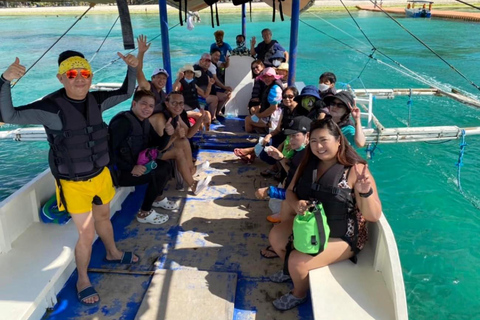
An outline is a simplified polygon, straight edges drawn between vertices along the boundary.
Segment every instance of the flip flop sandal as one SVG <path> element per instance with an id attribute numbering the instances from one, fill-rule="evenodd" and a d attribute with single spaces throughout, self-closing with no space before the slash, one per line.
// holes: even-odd
<path id="1" fill-rule="evenodd" d="M 146 217 L 142 218 L 138 217 L 138 214 L 136 220 L 141 223 L 148 223 L 158 225 L 162 224 L 168 221 L 169 220 L 169 216 L 165 214 L 159 213 L 151 209 L 149 213 Z"/>
<path id="2" fill-rule="evenodd" d="M 277 214 L 273 214 L 266 217 L 268 218 L 266 218 L 269 222 L 273 223 L 277 223 L 281 222 L 280 218 L 280 214 L 278 212 Z"/>
<path id="3" fill-rule="evenodd" d="M 110 260 L 105 257 L 104 260 L 105 262 L 109 263 L 128 264 L 135 264 L 139 262 L 140 261 L 139 257 L 132 252 L 124 252 L 121 259 L 114 260 Z M 134 256 L 135 258 L 136 256 L 138 260 L 137 261 L 133 261 Z"/>
<path id="4" fill-rule="evenodd" d="M 94 306 L 99 304 L 100 300 L 100 298 L 98 294 L 95 289 L 91 286 L 90 286 L 88 287 L 87 287 L 77 293 L 77 297 L 80 303 L 86 306 Z M 92 303 L 88 303 L 83 300 L 85 300 L 91 297 L 98 296 L 99 298 L 99 300 L 97 301 Z"/>
<path id="5" fill-rule="evenodd" d="M 273 250 L 272 246 L 268 246 L 262 251 L 261 249 L 260 253 L 263 258 L 270 259 L 277 258 L 279 257 L 277 253 Z"/>
<path id="6" fill-rule="evenodd" d="M 153 202 L 152 206 L 158 208 L 162 208 L 168 210 L 177 210 L 179 207 L 177 203 L 173 201 L 168 200 L 168 198 L 166 197 L 162 200 Z"/>

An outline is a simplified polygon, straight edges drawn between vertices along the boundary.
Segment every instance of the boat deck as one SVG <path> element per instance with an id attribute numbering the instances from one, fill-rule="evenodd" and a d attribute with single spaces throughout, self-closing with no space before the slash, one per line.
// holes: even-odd
<path id="1" fill-rule="evenodd" d="M 465 12 L 445 10 L 431 10 L 431 17 L 433 18 L 456 19 L 470 21 L 480 21 L 480 13 L 474 12 Z M 405 8 L 393 7 L 382 7 L 383 11 L 388 13 L 401 14 L 405 14 Z M 362 6 L 360 5 L 355 7 L 359 9 L 359 10 L 363 10 L 377 12 L 383 12 L 378 7 L 370 6 Z"/>
<path id="2" fill-rule="evenodd" d="M 231 310 L 234 319 L 313 319 L 311 302 L 307 303 L 296 309 L 281 313 L 275 310 L 271 302 L 290 288 L 291 284 L 272 284 L 266 276 L 279 270 L 282 266 L 280 259 L 262 259 L 258 252 L 268 244 L 268 235 L 271 225 L 265 218 L 269 212 L 266 202 L 255 198 L 254 189 L 275 182 L 267 181 L 258 174 L 267 166 L 263 164 L 246 165 L 239 162 L 231 151 L 200 150 L 197 162 L 210 161 L 212 169 L 206 172 L 214 177 L 207 192 L 198 197 L 174 190 L 172 182 L 164 195 L 181 203 L 178 212 L 171 212 L 169 221 L 163 225 L 140 224 L 135 219 L 135 214 L 140 206 L 144 189 L 140 187 L 126 199 L 121 210 L 115 214 L 112 221 L 118 246 L 123 250 L 133 250 L 142 258 L 138 265 L 126 266 L 104 263 L 105 250 L 99 239 L 94 245 L 90 268 L 103 269 L 103 272 L 90 272 L 92 283 L 101 296 L 101 303 L 96 307 L 90 308 L 82 306 L 77 300 L 75 287 L 76 277 L 75 272 L 58 296 L 58 302 L 53 310 L 45 315 L 43 319 L 129 319 L 140 318 L 141 314 L 137 314 L 143 299 L 148 300 L 150 294 L 146 294 L 152 278 L 148 271 L 157 270 L 186 271 L 190 270 L 203 272 L 208 291 L 200 290 L 195 286 L 170 285 L 168 291 L 169 297 L 178 294 L 189 296 L 193 291 L 208 296 L 219 296 L 227 300 L 232 299 Z M 230 298 L 223 296 L 217 277 L 221 275 L 236 275 L 236 289 L 229 291 Z M 199 316 L 194 319 L 233 319 L 219 315 L 213 318 Z M 108 269 L 123 270 L 125 274 L 109 272 Z M 166 313 L 159 313 L 158 319 L 175 319 L 161 316 Z M 170 308 L 175 308 L 176 303 L 169 300 Z M 169 311 L 164 304 L 159 309 Z M 182 304 L 194 303 L 187 299 Z M 156 307 L 150 305 L 149 310 Z M 162 303 L 159 298 L 157 305 Z"/>

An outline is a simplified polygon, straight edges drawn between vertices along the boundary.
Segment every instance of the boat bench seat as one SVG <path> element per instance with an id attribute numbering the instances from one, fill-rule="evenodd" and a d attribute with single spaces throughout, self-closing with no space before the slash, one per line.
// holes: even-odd
<path id="1" fill-rule="evenodd" d="M 17 319 L 40 319 L 48 308 L 57 304 L 56 296 L 75 268 L 74 257 L 74 249 L 78 236 L 75 225 L 72 221 L 64 225 L 46 224 L 38 221 L 38 207 L 35 208 L 35 212 L 25 210 L 26 205 L 22 207 L 21 202 L 43 203 L 54 191 L 53 179 L 47 170 L 0 204 L 0 220 L 1 232 L 7 233 L 9 227 L 8 223 L 15 223 L 9 215 L 12 211 L 11 202 L 21 201 L 15 205 L 19 209 L 12 212 L 18 216 L 29 216 L 31 220 L 29 225 L 14 239 L 8 244 L 0 254 L 0 285 L 3 293 L 0 297 L 0 318 L 12 320 Z M 120 209 L 123 201 L 134 188 L 119 188 L 111 204 L 112 215 Z M 32 190 L 29 185 L 39 180 L 45 181 L 42 190 Z M 31 199 L 37 197 L 40 193 L 45 194 L 38 199 Z M 3 238 L 9 234 L 0 234 Z"/>
<path id="2" fill-rule="evenodd" d="M 396 319 L 395 312 L 397 305 L 402 303 L 394 301 L 401 301 L 402 295 L 395 296 L 395 290 L 389 288 L 389 284 L 384 280 L 395 276 L 390 265 L 389 251 L 385 245 L 386 241 L 379 240 L 377 236 L 380 229 L 378 223 L 369 224 L 369 240 L 358 256 L 357 265 L 348 260 L 333 264 L 329 266 L 309 271 L 310 290 L 315 320 L 325 319 L 338 320 L 349 319 L 355 319 L 359 320 L 372 319 L 392 320 Z M 380 233 L 380 238 L 385 236 Z M 403 279 L 401 279 L 403 287 Z"/>

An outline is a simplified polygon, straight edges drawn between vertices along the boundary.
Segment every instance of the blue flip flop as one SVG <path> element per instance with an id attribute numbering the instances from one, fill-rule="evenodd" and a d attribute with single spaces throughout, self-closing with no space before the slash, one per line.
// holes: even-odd
<path id="1" fill-rule="evenodd" d="M 104 260 L 104 261 L 108 263 L 127 264 L 134 264 L 139 262 L 140 260 L 141 259 L 137 256 L 132 253 L 134 252 L 124 252 L 122 258 L 120 259 L 114 260 L 110 260 L 105 257 Z M 135 262 L 133 261 L 133 257 L 135 256 L 139 259 Z"/>
<path id="2" fill-rule="evenodd" d="M 99 299 L 99 300 L 93 303 L 88 303 L 84 301 L 86 299 L 92 297 L 96 295 L 99 296 L 98 294 L 95 289 L 91 286 L 90 286 L 86 288 L 79 292 L 78 292 L 77 296 L 80 303 L 86 306 L 94 306 L 98 305 L 100 301 L 100 296 Z"/>

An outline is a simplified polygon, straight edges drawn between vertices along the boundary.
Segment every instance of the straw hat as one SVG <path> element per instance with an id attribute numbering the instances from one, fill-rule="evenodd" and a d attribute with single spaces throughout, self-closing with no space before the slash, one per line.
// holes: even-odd
<path id="1" fill-rule="evenodd" d="M 201 71 L 199 70 L 194 70 L 194 69 L 193 65 L 189 64 L 187 64 L 183 67 L 179 69 L 180 72 L 190 71 L 194 73 L 197 78 L 201 76 Z"/>

